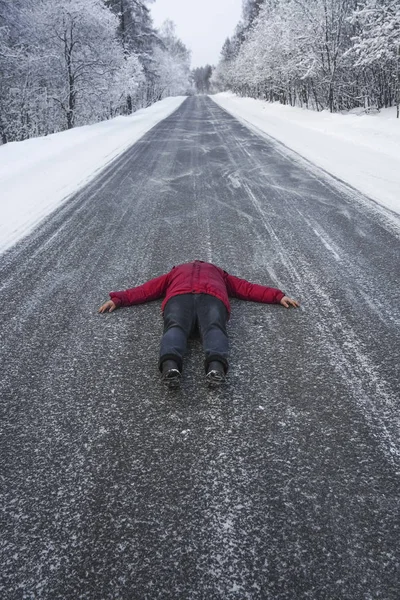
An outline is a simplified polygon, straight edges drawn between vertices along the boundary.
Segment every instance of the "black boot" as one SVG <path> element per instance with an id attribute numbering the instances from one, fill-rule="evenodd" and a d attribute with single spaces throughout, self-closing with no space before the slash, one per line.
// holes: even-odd
<path id="1" fill-rule="evenodd" d="M 210 388 L 218 387 L 226 383 L 226 378 L 224 365 L 219 361 L 211 361 L 208 365 L 207 369 L 206 380 Z"/>
<path id="2" fill-rule="evenodd" d="M 166 360 L 162 363 L 161 372 L 161 377 L 162 381 L 168 389 L 176 389 L 180 387 L 181 374 L 178 368 L 177 363 L 173 360 Z"/>

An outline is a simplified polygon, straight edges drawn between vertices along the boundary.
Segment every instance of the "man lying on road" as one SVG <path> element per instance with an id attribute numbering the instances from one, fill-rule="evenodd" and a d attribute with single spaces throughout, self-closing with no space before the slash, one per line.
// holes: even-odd
<path id="1" fill-rule="evenodd" d="M 171 389 L 177 389 L 180 384 L 184 355 L 189 335 L 197 326 L 200 332 L 204 350 L 206 379 L 210 387 L 215 387 L 224 383 L 228 367 L 228 339 L 226 327 L 230 312 L 229 296 L 244 300 L 249 300 L 264 303 L 279 303 L 286 308 L 299 306 L 298 302 L 288 297 L 278 289 L 255 284 L 231 275 L 213 264 L 198 260 L 173 267 L 170 272 L 148 281 L 142 285 L 123 291 L 109 293 L 111 299 L 100 307 L 99 313 L 112 312 L 118 307 L 129 306 L 155 300 L 165 296 L 162 306 L 164 321 L 164 330 L 161 342 L 159 365 L 163 382 Z"/>

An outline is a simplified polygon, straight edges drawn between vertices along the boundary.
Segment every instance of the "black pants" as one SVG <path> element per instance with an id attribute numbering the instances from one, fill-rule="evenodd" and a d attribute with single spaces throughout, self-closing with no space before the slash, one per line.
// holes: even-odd
<path id="1" fill-rule="evenodd" d="M 226 330 L 226 325 L 228 317 L 228 312 L 223 302 L 214 296 L 207 294 L 183 294 L 172 297 L 167 303 L 164 309 L 164 331 L 161 343 L 159 365 L 161 370 L 162 362 L 169 359 L 177 362 L 179 370 L 182 370 L 183 357 L 186 349 L 188 337 L 198 327 L 202 341 L 205 357 L 205 368 L 207 373 L 208 364 L 212 361 L 219 360 L 228 371 L 228 338 Z"/>

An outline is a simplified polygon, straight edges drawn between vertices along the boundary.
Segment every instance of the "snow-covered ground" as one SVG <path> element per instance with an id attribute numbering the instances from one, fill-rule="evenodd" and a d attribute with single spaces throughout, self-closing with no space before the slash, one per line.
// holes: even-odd
<path id="1" fill-rule="evenodd" d="M 249 98 L 241 98 L 228 91 L 210 97 L 219 105 L 244 123 L 258 132 L 272 136 L 313 163 L 321 167 L 333 175 L 349 184 L 392 211 L 400 214 L 400 119 L 396 119 L 396 108 L 385 109 L 375 114 L 332 114 L 327 111 L 319 112 L 282 105 Z"/>
<path id="2" fill-rule="evenodd" d="M 22 142 L 13 142 L 0 147 L 0 252 L 5 250 L 30 231 L 35 225 L 80 188 L 93 178 L 108 164 L 159 122 L 168 116 L 184 101 L 186 97 L 171 97 L 156 103 L 149 108 L 140 110 L 128 117 L 119 117 L 93 125 L 81 127 L 43 137 L 30 139 Z"/>
<path id="3" fill-rule="evenodd" d="M 128 117 L 118 117 L 112 120 L 47 136 L 0 146 L 0 252 L 4 251 L 27 233 L 43 218 L 95 176 L 109 163 L 160 121 L 172 113 L 184 101 L 184 96 L 165 99 Z M 319 113 L 248 98 L 240 98 L 231 93 L 222 93 L 210 97 L 218 104 L 257 132 L 271 135 L 312 162 L 358 189 L 384 206 L 400 214 L 400 120 L 396 119 L 395 108 L 383 110 L 378 114 L 367 115 Z"/>

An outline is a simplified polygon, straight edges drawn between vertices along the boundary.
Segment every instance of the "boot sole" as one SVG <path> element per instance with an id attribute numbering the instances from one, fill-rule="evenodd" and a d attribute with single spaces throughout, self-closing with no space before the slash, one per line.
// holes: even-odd
<path id="1" fill-rule="evenodd" d="M 174 369 L 172 373 L 170 372 L 165 375 L 162 380 L 163 383 L 168 389 L 173 390 L 177 389 L 180 387 L 181 379 L 181 375 L 178 371 Z"/>
<path id="2" fill-rule="evenodd" d="M 206 381 L 208 385 L 209 388 L 215 388 L 220 387 L 226 384 L 226 380 L 225 375 L 217 371 L 210 371 L 206 376 Z"/>

